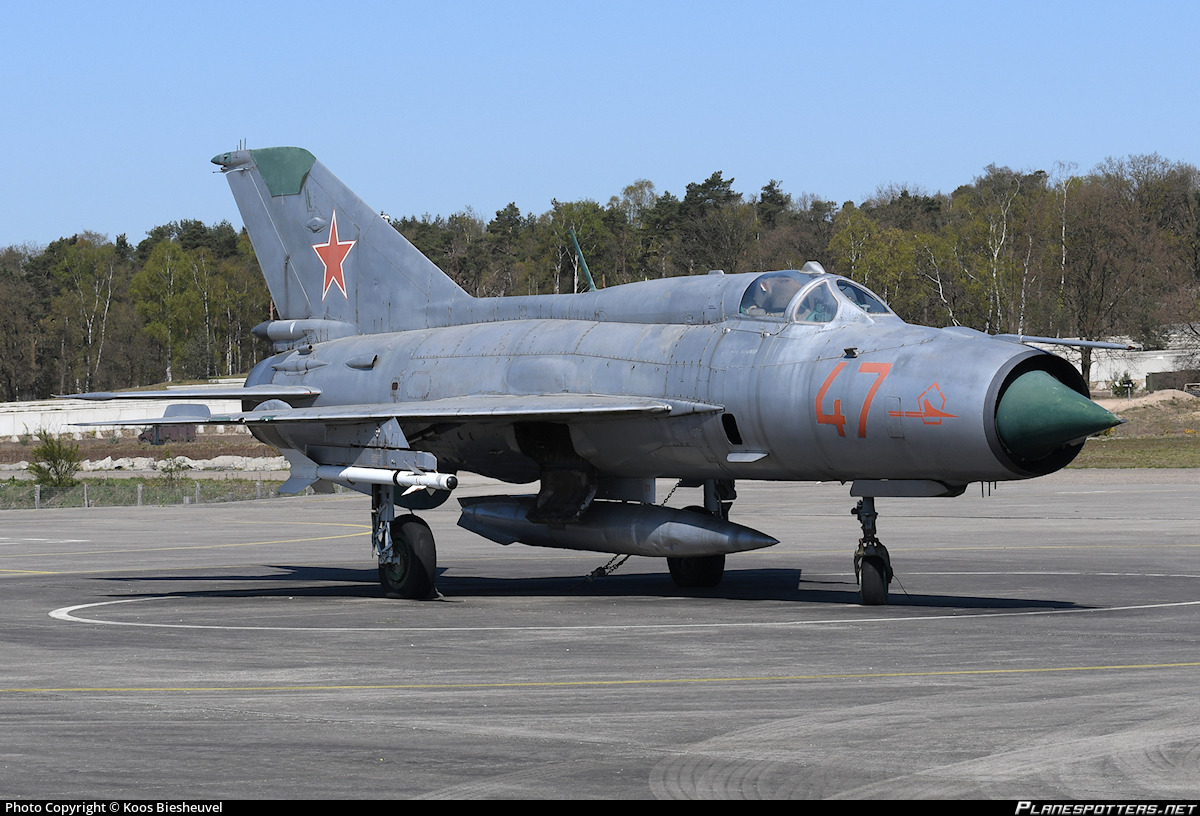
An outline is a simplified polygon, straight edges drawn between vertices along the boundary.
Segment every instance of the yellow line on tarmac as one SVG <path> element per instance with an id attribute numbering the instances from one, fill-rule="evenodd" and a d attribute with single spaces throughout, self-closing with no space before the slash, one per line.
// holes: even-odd
<path id="1" fill-rule="evenodd" d="M 1189 668 L 1200 667 L 1200 661 L 1192 662 L 1005 669 L 976 669 L 909 672 L 746 676 L 738 677 L 633 679 L 629 680 L 595 680 L 459 683 L 340 685 L 220 686 L 107 687 L 0 688 L 0 693 L 51 693 L 74 692 L 146 693 L 159 692 L 264 692 L 410 690 L 474 690 L 526 688 L 616 687 L 718 683 L 795 682 L 967 676 L 1010 675 L 1045 673 L 1113 671 Z"/>
<path id="2" fill-rule="evenodd" d="M 303 521 L 285 520 L 281 521 L 271 520 L 269 521 L 241 520 L 231 522 L 232 524 L 243 525 L 263 525 L 276 526 L 284 524 L 307 526 L 326 526 L 349 527 L 369 531 L 371 526 L 368 524 L 345 522 L 309 521 Z"/>
<path id="3" fill-rule="evenodd" d="M 352 533 L 301 538 L 246 542 L 156 547 L 79 550 L 56 552 L 42 552 L 18 554 L 3 554 L 0 558 L 22 558 L 54 556 L 71 556 L 120 553 L 135 553 L 233 548 L 322 541 L 369 535 L 368 529 Z"/>
<path id="4" fill-rule="evenodd" d="M 76 557 L 83 555 L 101 555 L 121 553 L 141 553 L 239 548 L 285 544 L 293 544 L 332 540 L 370 535 L 370 525 L 334 522 L 305 522 L 295 521 L 282 523 L 310 526 L 354 527 L 356 532 L 299 538 L 259 541 L 149 547 L 131 547 L 65 551 L 10 553 L 0 554 L 0 559 L 36 559 L 59 556 Z M 130 571 L 131 568 L 111 568 L 107 569 L 65 570 L 0 569 L 0 575 L 14 576 L 19 575 L 40 575 L 77 574 L 97 572 Z M 236 522 L 247 524 L 276 524 L 276 522 Z"/>

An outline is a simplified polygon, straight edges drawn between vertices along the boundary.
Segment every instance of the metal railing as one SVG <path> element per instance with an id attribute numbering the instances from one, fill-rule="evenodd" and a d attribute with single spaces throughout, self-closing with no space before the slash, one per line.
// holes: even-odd
<path id="1" fill-rule="evenodd" d="M 231 478 L 194 480 L 180 479 L 100 479 L 83 481 L 74 486 L 58 488 L 14 479 L 0 482 L 0 509 L 40 509 L 74 507 L 155 506 L 198 504 L 278 498 L 281 481 Z"/>

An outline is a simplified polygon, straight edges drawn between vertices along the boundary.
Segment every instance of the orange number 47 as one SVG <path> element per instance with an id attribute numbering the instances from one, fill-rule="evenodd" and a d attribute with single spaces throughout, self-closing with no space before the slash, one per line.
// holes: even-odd
<path id="1" fill-rule="evenodd" d="M 815 402 L 816 417 L 818 424 L 835 425 L 839 436 L 845 436 L 846 417 L 841 410 L 841 399 L 834 399 L 832 413 L 825 413 L 823 406 L 828 390 L 847 364 L 843 361 L 838 363 L 827 377 L 818 391 Z M 891 364 L 866 362 L 859 364 L 856 372 L 875 375 L 875 379 L 869 388 L 860 410 L 858 418 L 858 438 L 865 438 L 867 418 L 874 398 L 879 388 L 890 372 Z"/>

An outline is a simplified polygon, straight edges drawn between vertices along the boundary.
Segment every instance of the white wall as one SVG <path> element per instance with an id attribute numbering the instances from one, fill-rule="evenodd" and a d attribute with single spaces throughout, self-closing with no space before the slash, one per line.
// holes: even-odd
<path id="1" fill-rule="evenodd" d="M 1092 361 L 1089 379 L 1093 387 L 1103 389 L 1109 388 L 1112 381 L 1121 379 L 1126 372 L 1139 388 L 1145 388 L 1146 374 L 1197 368 L 1196 338 L 1181 334 L 1171 335 L 1167 348 L 1153 351 L 1133 351 L 1092 349 Z M 1078 368 L 1080 360 L 1080 352 L 1077 348 L 1041 346 L 1044 348 L 1069 360 Z M 1128 342 L 1128 338 L 1112 338 L 1116 342 Z"/>
<path id="2" fill-rule="evenodd" d="M 99 435 L 102 431 L 106 434 L 119 430 L 123 436 L 136 436 L 145 426 L 124 426 L 117 428 L 73 427 L 77 424 L 98 421 L 155 418 L 161 417 L 169 402 L 161 400 L 116 400 L 104 402 L 72 399 L 58 399 L 39 401 L 0 403 L 0 438 L 15 441 L 22 435 L 31 435 L 43 428 L 57 434 L 68 433 L 79 439 L 86 434 Z M 239 400 L 222 400 L 200 401 L 188 400 L 189 404 L 206 404 L 212 414 L 238 412 L 242 410 Z M 202 432 L 221 432 L 227 426 L 199 426 Z"/>

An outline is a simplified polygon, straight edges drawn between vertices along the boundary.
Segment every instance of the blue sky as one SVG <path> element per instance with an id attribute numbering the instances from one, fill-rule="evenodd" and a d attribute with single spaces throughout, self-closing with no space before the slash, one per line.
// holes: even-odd
<path id="1" fill-rule="evenodd" d="M 85 229 L 138 241 L 154 225 L 185 218 L 241 223 L 227 187 L 207 160 L 247 139 L 249 146 L 304 145 L 374 207 L 394 215 L 451 214 L 469 206 L 486 218 L 513 200 L 525 213 L 549 210 L 551 200 L 607 199 L 640 177 L 682 197 L 685 187 L 720 169 L 740 193 L 756 193 L 773 177 L 789 192 L 858 203 L 889 183 L 948 193 L 992 164 L 1052 172 L 1059 161 L 1086 171 L 1107 157 L 1156 152 L 1171 160 L 1199 163 L 1200 4 L 1088 2 L 663 2 L 337 2 L 235 3 L 212 0 L 204 3 L 103 3 L 9 4 L 0 59 L 4 120 L 0 140 L 7 163 L 0 245 L 47 242 Z"/>

